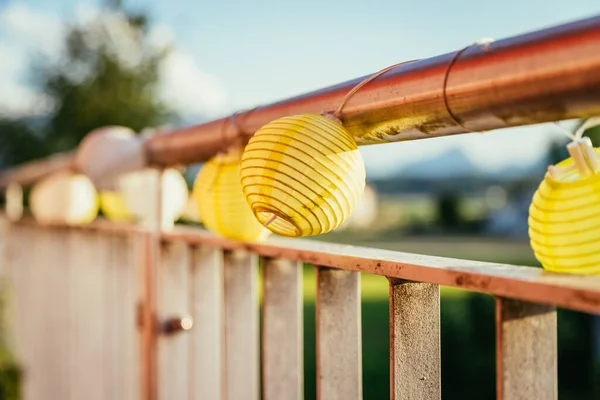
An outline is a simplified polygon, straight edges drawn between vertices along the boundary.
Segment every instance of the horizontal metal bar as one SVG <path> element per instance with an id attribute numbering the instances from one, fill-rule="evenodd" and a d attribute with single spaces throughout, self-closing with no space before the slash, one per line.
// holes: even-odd
<path id="1" fill-rule="evenodd" d="M 0 188 L 5 188 L 12 182 L 23 185 L 27 185 L 53 173 L 75 169 L 75 156 L 74 152 L 65 152 L 56 154 L 44 159 L 24 164 L 20 166 L 0 173 Z"/>
<path id="2" fill-rule="evenodd" d="M 163 233 L 163 240 L 180 240 L 195 244 L 202 244 L 230 249 L 242 249 L 256 253 L 264 257 L 281 258 L 300 261 L 312 264 L 397 278 L 409 281 L 430 283 L 486 293 L 497 296 L 553 305 L 560 307 L 592 313 L 600 314 L 600 276 L 588 276 L 552 273 L 541 268 L 474 261 L 398 252 L 386 250 L 328 243 L 305 239 L 272 238 L 262 243 L 242 243 L 218 237 L 203 229 L 184 227 L 178 227 L 172 231 Z"/>
<path id="3" fill-rule="evenodd" d="M 360 145 L 426 138 L 476 131 L 539 123 L 600 114 L 600 16 L 556 27 L 497 41 L 488 45 L 475 45 L 462 52 L 448 72 L 448 67 L 458 53 L 453 52 L 396 67 L 363 87 L 344 106 L 342 117 L 345 127 L 353 134 Z M 205 160 L 227 145 L 225 138 L 235 135 L 235 127 L 228 123 L 229 117 L 150 138 L 145 144 L 150 162 L 161 165 L 184 164 Z M 237 124 L 242 131 L 251 134 L 268 122 L 287 115 L 334 111 L 351 88 L 366 77 L 361 77 L 347 82 L 239 114 L 236 118 Z M 452 118 L 445 105 L 443 90 L 447 73 L 446 96 L 449 108 L 460 124 Z"/>
<path id="4" fill-rule="evenodd" d="M 545 271 L 540 268 L 455 259 L 328 243 L 303 239 L 271 238 L 261 243 L 243 243 L 219 237 L 203 229 L 187 227 L 177 227 L 171 231 L 162 233 L 162 240 L 171 242 L 179 240 L 194 245 L 203 245 L 232 250 L 246 250 L 263 257 L 280 258 L 299 261 L 316 265 L 368 273 L 415 282 L 431 283 L 491 294 L 496 296 L 546 304 L 592 313 L 600 314 L 600 276 L 589 276 L 562 274 Z M 71 229 L 86 230 L 116 234 L 131 234 L 144 231 L 131 225 L 120 225 L 99 220 L 89 225 L 77 227 L 57 226 L 48 226 L 44 229 Z M 33 218 L 25 218 L 15 224 L 38 226 Z M 0 219 L 5 218 L 0 213 Z"/>
<path id="5" fill-rule="evenodd" d="M 600 114 L 600 15 L 571 23 L 468 48 L 396 67 L 366 85 L 350 98 L 343 109 L 341 119 L 360 145 L 419 139 L 575 118 L 582 118 Z M 316 113 L 335 110 L 349 90 L 366 77 L 362 77 L 333 86 L 237 114 L 235 118 L 229 117 L 194 126 L 176 129 L 150 137 L 143 143 L 149 164 L 166 166 L 187 164 L 206 160 L 224 148 L 239 134 L 244 134 L 246 139 L 264 124 L 284 116 L 303 113 Z M 0 175 L 0 189 L 11 181 L 27 183 L 40 172 L 51 171 L 44 160 Z M 35 175 L 21 172 L 22 168 L 36 170 Z"/>

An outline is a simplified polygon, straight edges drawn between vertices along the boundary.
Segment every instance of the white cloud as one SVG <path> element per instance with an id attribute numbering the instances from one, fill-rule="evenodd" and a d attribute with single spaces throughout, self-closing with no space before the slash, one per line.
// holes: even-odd
<path id="1" fill-rule="evenodd" d="M 32 56 L 41 55 L 52 61 L 59 60 L 64 35 L 66 31 L 65 19 L 56 14 L 40 12 L 32 8 L 19 3 L 11 3 L 0 9 L 0 113 L 15 116 L 30 115 L 46 112 L 49 108 L 49 102 L 26 84 L 29 62 Z M 160 71 L 161 79 L 160 96 L 185 118 L 203 116 L 214 116 L 224 111 L 226 98 L 225 90 L 215 77 L 203 72 L 189 52 L 181 48 L 176 48 L 165 61 Z M 115 45 L 115 50 L 127 65 L 136 65 L 136 52 L 132 51 L 132 40 L 119 22 L 120 16 L 115 14 L 107 16 L 104 25 Z M 150 30 L 149 43 L 158 48 L 173 42 L 174 35 L 167 26 L 155 26 Z M 89 6 L 78 6 L 75 12 L 75 22 L 86 25 L 99 15 L 99 8 Z"/>
<path id="2" fill-rule="evenodd" d="M 191 54 L 176 48 L 166 59 L 160 71 L 161 77 L 160 93 L 163 98 L 174 108 L 184 115 L 192 117 L 201 115 L 213 117 L 223 112 L 225 107 L 227 97 L 223 87 L 216 78 L 204 72 L 199 68 Z"/>
<path id="3" fill-rule="evenodd" d="M 47 111 L 50 105 L 47 99 L 37 93 L 25 84 L 25 80 L 30 57 L 40 55 L 51 58 L 57 56 L 61 41 L 62 29 L 59 19 L 54 16 L 33 11 L 20 4 L 12 3 L 0 10 L 0 61 L 0 111 L 0 115 L 23 116 Z"/>
<path id="4" fill-rule="evenodd" d="M 61 47 L 61 38 L 64 32 L 64 26 L 61 20 L 55 15 L 36 11 L 19 3 L 12 2 L 4 8 L 0 10 L 0 26 L 4 32 L 6 41 L 10 44 L 18 44 L 19 47 L 28 52 L 38 52 L 49 57 L 56 57 Z"/>

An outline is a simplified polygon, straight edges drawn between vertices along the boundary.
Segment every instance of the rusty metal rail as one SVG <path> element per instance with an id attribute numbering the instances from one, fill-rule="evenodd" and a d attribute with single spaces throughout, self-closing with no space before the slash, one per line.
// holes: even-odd
<path id="1" fill-rule="evenodd" d="M 360 145 L 429 138 L 475 131 L 488 130 L 574 118 L 582 118 L 600 114 L 600 15 L 591 18 L 482 45 L 474 45 L 458 51 L 398 66 L 366 85 L 350 98 L 343 110 L 342 120 Z M 174 130 L 150 137 L 144 143 L 146 158 L 151 165 L 170 166 L 203 161 L 211 157 L 239 135 L 248 137 L 267 122 L 286 115 L 333 111 L 352 87 L 365 77 L 356 79 L 303 95 L 206 123 Z M 0 174 L 0 189 L 10 182 L 28 184 L 34 178 L 56 170 L 49 167 L 48 161 L 41 161 Z M 65 161 L 64 168 L 70 167 L 72 163 Z"/>
<path id="2" fill-rule="evenodd" d="M 179 226 L 174 229 L 160 233 L 162 242 L 184 242 L 190 245 L 207 246 L 226 250 L 251 252 L 265 258 L 293 260 L 320 266 L 379 275 L 394 279 L 423 282 L 475 291 L 502 297 L 513 298 L 571 309 L 600 315 L 600 276 L 595 276 L 560 274 L 546 271 L 540 268 L 457 259 L 330 243 L 307 239 L 272 238 L 262 242 L 250 243 L 235 241 L 217 236 L 203 229 Z M 98 220 L 89 225 L 75 227 L 54 225 L 50 229 L 78 230 L 115 235 L 125 235 L 140 232 L 139 228 L 130 224 L 120 224 L 102 220 Z M 34 227 L 39 226 L 33 218 L 26 217 L 15 224 Z"/>

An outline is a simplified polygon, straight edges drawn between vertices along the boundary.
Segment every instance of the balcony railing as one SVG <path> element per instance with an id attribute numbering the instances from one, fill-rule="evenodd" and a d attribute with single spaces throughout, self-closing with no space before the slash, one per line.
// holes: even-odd
<path id="1" fill-rule="evenodd" d="M 397 399 L 437 399 L 441 397 L 440 322 L 440 285 L 486 293 L 496 297 L 496 326 L 497 396 L 501 399 L 557 399 L 557 307 L 600 314 L 600 277 L 556 274 L 536 268 L 469 261 L 301 240 L 272 239 L 258 243 L 244 243 L 221 238 L 200 229 L 180 227 L 169 230 L 97 221 L 86 227 L 41 226 L 28 217 L 15 222 L 2 218 L 3 264 L 7 267 L 14 297 L 15 345 L 25 372 L 25 397 L 29 399 L 303 399 L 302 269 L 304 262 L 316 266 L 316 323 L 317 397 L 323 400 L 362 399 L 362 362 L 360 272 L 389 278 L 391 398 Z M 400 66 L 368 85 L 348 102 L 343 121 L 361 144 L 452 134 L 600 114 L 600 16 L 544 31 L 468 48 L 457 57 L 454 53 Z M 162 166 L 205 160 L 223 147 L 223 125 L 230 119 L 224 119 L 151 137 L 143 143 L 145 165 Z M 253 132 L 265 122 L 287 114 L 330 110 L 357 81 L 350 82 L 237 115 L 243 132 Z M 73 153 L 8 171 L 0 177 L 1 188 L 12 182 L 26 185 L 56 170 L 82 168 Z M 262 316 L 259 312 L 259 260 L 262 268 Z M 117 165 L 127 154 L 116 151 L 110 155 Z"/>

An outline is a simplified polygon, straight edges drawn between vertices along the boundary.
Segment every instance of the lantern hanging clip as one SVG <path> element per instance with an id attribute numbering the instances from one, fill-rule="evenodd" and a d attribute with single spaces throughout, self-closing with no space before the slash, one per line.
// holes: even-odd
<path id="1" fill-rule="evenodd" d="M 593 117 L 588 119 L 579 127 L 574 134 L 564 128 L 560 124 L 556 123 L 568 137 L 572 140 L 566 147 L 573 161 L 570 165 L 562 167 L 551 165 L 548 168 L 548 172 L 552 178 L 557 178 L 562 174 L 576 171 L 582 177 L 587 177 L 600 172 L 600 159 L 598 155 L 595 151 L 592 143 L 589 137 L 582 137 L 586 130 L 596 126 L 600 126 L 600 117 Z"/>

